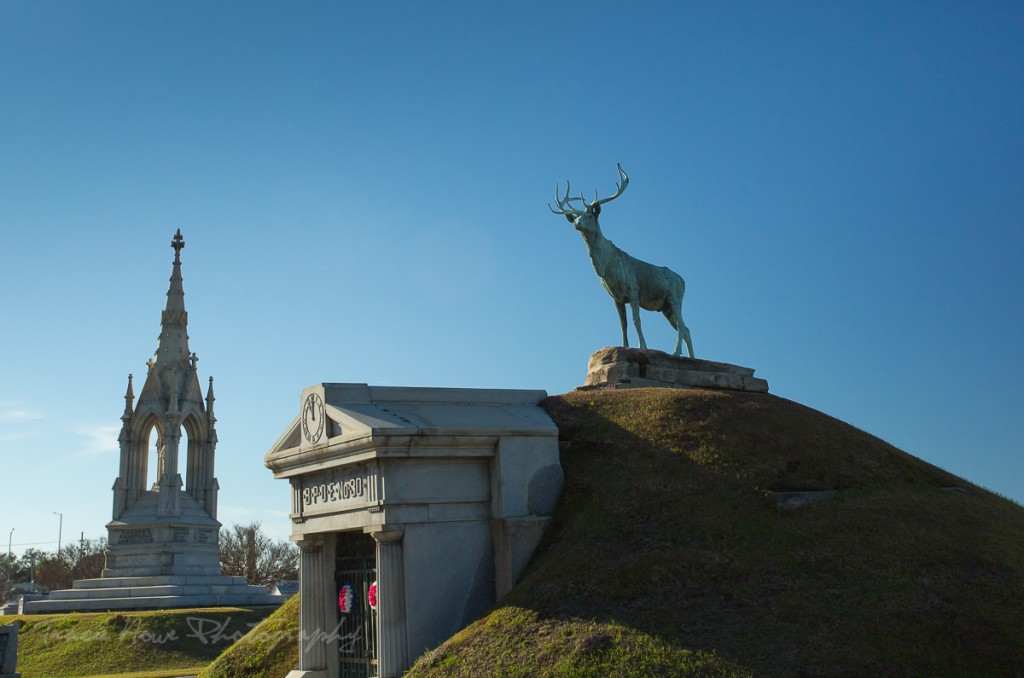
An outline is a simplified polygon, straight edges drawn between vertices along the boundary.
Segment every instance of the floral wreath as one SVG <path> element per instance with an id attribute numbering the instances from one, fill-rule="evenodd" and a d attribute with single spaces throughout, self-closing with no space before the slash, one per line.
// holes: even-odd
<path id="1" fill-rule="evenodd" d="M 368 592 L 368 602 L 371 609 L 376 610 L 378 602 L 378 588 L 377 583 L 375 580 L 370 586 Z"/>
<path id="2" fill-rule="evenodd" d="M 354 597 L 352 585 L 350 583 L 346 582 L 341 588 L 339 593 L 338 602 L 339 611 L 346 614 L 350 613 L 352 610 Z"/>

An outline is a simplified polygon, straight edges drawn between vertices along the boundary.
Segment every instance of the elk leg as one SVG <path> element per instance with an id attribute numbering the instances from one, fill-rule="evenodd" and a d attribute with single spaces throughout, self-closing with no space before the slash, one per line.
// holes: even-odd
<path id="1" fill-rule="evenodd" d="M 628 347 L 627 323 L 626 316 L 625 303 L 616 301 L 616 307 L 618 312 L 622 334 L 622 347 Z"/>
<path id="2" fill-rule="evenodd" d="M 632 311 L 633 320 L 638 334 L 640 349 L 646 349 L 647 347 L 642 331 L 638 301 L 631 301 L 630 303 Z"/>
<path id="3" fill-rule="evenodd" d="M 678 356 L 681 354 L 681 346 L 684 341 L 688 350 L 688 354 L 690 358 L 694 357 L 691 339 L 689 330 L 682 321 L 681 314 L 678 310 L 670 308 L 664 308 L 663 313 L 677 333 L 677 339 L 674 350 L 673 355 Z"/>
<path id="4" fill-rule="evenodd" d="M 679 356 L 681 351 L 682 337 L 682 332 L 674 310 L 667 306 L 661 311 L 670 324 L 672 328 L 676 330 L 677 334 L 677 339 L 672 356 Z"/>
<path id="5" fill-rule="evenodd" d="M 691 340 L 690 331 L 686 326 L 681 324 L 681 331 L 682 337 L 686 345 L 688 350 L 688 354 L 690 358 L 694 358 L 694 353 Z"/>

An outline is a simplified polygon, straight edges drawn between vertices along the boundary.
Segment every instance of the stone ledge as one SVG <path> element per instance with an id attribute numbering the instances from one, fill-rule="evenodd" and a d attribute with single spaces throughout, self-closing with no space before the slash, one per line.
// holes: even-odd
<path id="1" fill-rule="evenodd" d="M 591 354 L 588 366 L 588 372 L 583 389 L 655 387 L 680 388 L 704 388 L 733 390 L 764 393 L 768 392 L 768 381 L 753 376 L 755 369 L 730 364 L 671 355 L 658 350 L 617 347 L 607 347 Z"/>
<path id="2" fill-rule="evenodd" d="M 72 600 L 40 600 L 25 603 L 24 614 L 33 614 L 59 612 L 155 609 L 180 608 L 270 606 L 277 606 L 284 602 L 284 597 L 264 593 L 256 594 L 248 593 L 226 594 L 182 595 L 157 595 L 147 596 L 125 595 L 129 592 L 121 592 L 120 597 L 78 599 Z"/>
<path id="3" fill-rule="evenodd" d="M 145 577 L 81 580 L 75 581 L 72 589 L 53 591 L 48 598 L 25 602 L 24 613 L 29 614 L 52 612 L 147 609 L 191 607 L 279 605 L 285 600 L 284 596 L 268 594 L 265 587 L 247 584 L 244 577 L 230 576 L 153 576 Z"/>

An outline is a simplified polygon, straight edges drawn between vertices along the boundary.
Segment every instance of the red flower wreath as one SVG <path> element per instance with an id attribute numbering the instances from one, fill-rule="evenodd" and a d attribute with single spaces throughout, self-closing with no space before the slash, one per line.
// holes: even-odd
<path id="1" fill-rule="evenodd" d="M 340 612 L 347 614 L 352 611 L 353 599 L 353 590 L 351 584 L 346 582 L 340 589 L 338 601 L 338 605 Z"/>
<path id="2" fill-rule="evenodd" d="M 378 601 L 378 591 L 377 582 L 375 581 L 370 585 L 368 592 L 368 602 L 371 609 L 376 610 Z"/>

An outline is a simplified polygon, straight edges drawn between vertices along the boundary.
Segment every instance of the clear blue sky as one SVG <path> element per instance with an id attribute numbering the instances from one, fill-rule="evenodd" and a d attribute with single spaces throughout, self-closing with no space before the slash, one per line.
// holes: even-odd
<path id="1" fill-rule="evenodd" d="M 677 270 L 688 281 L 684 312 L 698 356 L 755 367 L 776 394 L 820 409 L 1018 502 L 1024 501 L 1024 362 L 1020 346 L 1024 303 L 1024 6 L 1019 2 L 456 3 L 396 2 L 5 2 L 0 3 L 0 465 L 4 498 L 0 539 L 14 527 L 14 549 L 55 547 L 60 511 L 65 539 L 104 536 L 118 463 L 116 440 L 128 372 L 142 375 L 155 348 L 177 228 L 186 236 L 183 270 L 192 346 L 203 378 L 216 376 L 222 522 L 259 519 L 275 537 L 287 535 L 288 489 L 263 467 L 263 455 L 298 410 L 300 389 L 323 380 L 399 385 L 537 388 L 560 394 L 582 383 L 589 353 L 618 341 L 618 320 L 575 230 L 547 209 L 556 181 L 608 195 L 620 161 L 632 178 L 628 190 L 600 217 L 605 234 L 633 255 Z M 649 345 L 670 350 L 674 335 L 660 315 L 644 314 Z"/>

